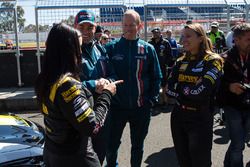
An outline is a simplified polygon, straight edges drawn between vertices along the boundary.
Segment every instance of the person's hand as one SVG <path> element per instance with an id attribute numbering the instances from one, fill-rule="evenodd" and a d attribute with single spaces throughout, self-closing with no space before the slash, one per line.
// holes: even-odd
<path id="1" fill-rule="evenodd" d="M 247 88 L 243 87 L 245 86 L 240 83 L 231 83 L 229 86 L 229 90 L 233 93 L 237 95 L 238 95 L 242 94 L 245 90 Z"/>
<path id="2" fill-rule="evenodd" d="M 123 83 L 123 80 L 118 80 L 113 82 L 112 82 L 108 84 L 105 84 L 103 90 L 107 90 L 111 92 L 113 96 L 114 95 L 116 94 L 116 85 L 119 84 Z"/>
<path id="3" fill-rule="evenodd" d="M 110 83 L 109 80 L 108 80 L 104 78 L 99 78 L 101 79 L 96 80 L 96 87 L 95 91 L 99 94 L 102 93 L 104 86 L 105 85 Z"/>

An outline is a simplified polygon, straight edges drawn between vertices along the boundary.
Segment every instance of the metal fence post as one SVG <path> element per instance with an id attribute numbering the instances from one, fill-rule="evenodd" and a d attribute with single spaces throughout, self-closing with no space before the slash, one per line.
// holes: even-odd
<path id="1" fill-rule="evenodd" d="M 38 10 L 36 6 L 35 10 L 35 14 L 36 28 L 36 41 L 37 45 L 36 43 L 37 47 L 37 51 L 36 53 L 37 59 L 38 69 L 38 73 L 42 72 L 41 71 L 41 66 L 40 53 L 41 55 L 40 50 L 40 45 L 39 30 L 38 15 Z"/>
<path id="2" fill-rule="evenodd" d="M 14 22 L 15 30 L 16 46 L 16 54 L 15 54 L 17 62 L 17 66 L 18 80 L 18 86 L 22 86 L 23 84 L 21 78 L 21 73 L 20 60 L 20 56 L 21 56 L 20 52 L 19 43 L 18 32 L 17 17 L 17 7 L 15 4 L 14 11 Z"/>

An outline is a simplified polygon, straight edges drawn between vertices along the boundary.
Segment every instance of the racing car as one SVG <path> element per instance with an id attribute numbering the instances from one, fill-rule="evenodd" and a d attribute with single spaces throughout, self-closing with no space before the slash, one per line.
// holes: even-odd
<path id="1" fill-rule="evenodd" d="M 0 117 L 0 167 L 19 166 L 38 166 L 42 167 L 45 166 L 43 162 L 43 157 L 44 135 L 44 131 L 42 127 L 38 124 L 27 119 L 22 118 L 14 114 L 2 114 Z"/>

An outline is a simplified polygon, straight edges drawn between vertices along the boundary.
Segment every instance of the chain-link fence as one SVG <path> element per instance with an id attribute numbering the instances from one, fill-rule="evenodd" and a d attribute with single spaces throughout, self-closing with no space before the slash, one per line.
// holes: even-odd
<path id="1" fill-rule="evenodd" d="M 242 0 L 237 0 L 237 3 L 232 1 L 216 0 L 209 0 L 211 1 L 203 0 L 153 0 L 145 0 L 144 9 L 145 17 L 144 15 L 145 21 L 145 38 L 147 38 L 151 35 L 146 34 L 155 26 L 161 27 L 162 31 L 167 29 L 172 30 L 173 34 L 176 38 L 180 38 L 180 31 L 183 27 L 187 20 L 192 20 L 193 22 L 197 22 L 203 25 L 206 30 L 210 30 L 210 24 L 214 21 L 218 21 L 220 24 L 220 29 L 225 32 L 229 31 L 231 26 L 235 24 L 236 22 L 240 22 L 247 21 L 246 9 L 247 5 L 245 1 L 238 3 Z"/>
<path id="2" fill-rule="evenodd" d="M 55 1 L 47 0 L 38 0 L 36 7 L 36 14 L 37 36 L 37 48 L 38 64 L 40 64 L 40 58 L 42 47 L 44 47 L 44 43 L 47 37 L 49 31 L 53 23 L 64 22 L 73 27 L 75 15 L 82 9 L 89 9 L 94 12 L 96 16 L 96 20 L 97 24 L 102 26 L 106 29 L 111 30 L 112 36 L 116 37 L 120 36 L 121 32 L 121 19 L 124 12 L 126 8 L 123 4 L 123 0 L 87 0 L 83 1 L 79 0 L 53 0 Z M 39 65 L 38 70 L 40 72 L 42 67 Z"/>

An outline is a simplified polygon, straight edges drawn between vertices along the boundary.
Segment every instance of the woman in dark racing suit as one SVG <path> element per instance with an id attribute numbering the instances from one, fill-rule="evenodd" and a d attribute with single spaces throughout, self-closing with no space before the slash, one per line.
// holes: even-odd
<path id="1" fill-rule="evenodd" d="M 168 96 L 175 98 L 176 102 L 174 109 L 171 115 L 171 127 L 172 135 L 176 152 L 180 167 L 210 167 L 211 165 L 212 133 L 213 123 L 212 102 L 222 74 L 222 59 L 216 54 L 212 52 L 210 42 L 204 30 L 200 24 L 189 24 L 191 25 L 186 25 L 183 31 L 183 44 L 185 51 L 185 55 L 177 60 L 176 64 L 173 69 L 168 81 L 168 88 L 167 92 Z"/>
<path id="2" fill-rule="evenodd" d="M 80 45 L 81 39 L 81 34 L 76 30 L 62 23 L 53 25 L 46 42 L 46 48 L 42 72 L 39 75 L 35 85 L 35 90 L 41 111 L 44 115 L 45 133 L 44 160 L 47 167 L 101 167 L 100 163 L 92 147 L 92 144 L 89 136 L 94 135 L 98 132 L 99 128 L 102 127 L 108 110 L 110 105 L 111 98 L 116 92 L 116 84 L 123 81 L 118 81 L 105 85 L 100 95 L 97 99 L 94 104 L 92 96 L 89 90 L 83 88 L 79 78 L 81 59 Z"/>

